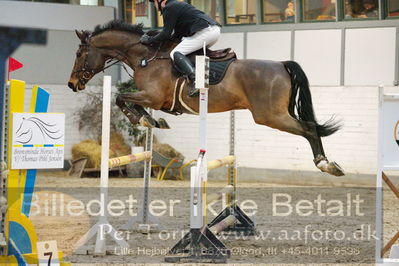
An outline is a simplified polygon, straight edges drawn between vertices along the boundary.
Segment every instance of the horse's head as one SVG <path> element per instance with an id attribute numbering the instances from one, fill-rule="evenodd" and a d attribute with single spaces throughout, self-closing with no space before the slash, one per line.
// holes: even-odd
<path id="1" fill-rule="evenodd" d="M 77 35 L 81 41 L 79 48 L 76 54 L 76 57 L 73 69 L 68 83 L 68 87 L 74 91 L 83 90 L 87 82 L 96 74 L 104 69 L 104 66 L 107 59 L 106 55 L 102 53 L 100 49 L 91 44 L 90 39 L 90 33 L 86 31 L 76 31 Z"/>
<path id="2" fill-rule="evenodd" d="M 115 62 L 106 66 L 109 61 L 113 59 L 118 62 L 122 62 L 128 65 L 133 69 L 140 66 L 141 60 L 153 58 L 161 53 L 168 54 L 172 47 L 171 45 L 177 45 L 168 41 L 161 48 L 159 44 L 149 45 L 142 45 L 139 40 L 144 33 L 142 24 L 134 25 L 126 23 L 122 21 L 115 20 L 101 26 L 97 26 L 92 33 L 85 31 L 75 31 L 81 42 L 77 52 L 75 62 L 68 85 L 73 91 L 83 90 L 87 82 L 96 74 L 114 64 Z M 151 31 L 147 34 L 154 35 L 159 32 Z"/>

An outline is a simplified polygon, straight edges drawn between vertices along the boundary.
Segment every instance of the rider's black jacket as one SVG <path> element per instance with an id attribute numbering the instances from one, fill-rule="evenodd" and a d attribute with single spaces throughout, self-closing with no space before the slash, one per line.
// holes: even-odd
<path id="1" fill-rule="evenodd" d="M 160 42 L 171 38 L 173 32 L 176 38 L 188 37 L 193 35 L 197 32 L 211 25 L 220 25 L 201 11 L 197 9 L 191 5 L 185 2 L 181 2 L 176 0 L 168 0 L 165 6 L 162 11 L 162 13 L 164 24 L 163 30 L 158 34 L 154 36 L 149 39 L 149 43 Z"/>

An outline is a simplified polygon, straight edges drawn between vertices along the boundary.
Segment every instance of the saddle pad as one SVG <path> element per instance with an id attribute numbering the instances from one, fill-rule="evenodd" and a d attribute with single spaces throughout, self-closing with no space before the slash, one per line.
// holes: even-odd
<path id="1" fill-rule="evenodd" d="M 210 64 L 210 74 L 209 81 L 210 85 L 215 85 L 221 82 L 222 81 L 229 66 L 232 62 L 236 60 L 235 58 L 229 60 L 220 62 L 215 62 L 211 61 Z"/>
<path id="2" fill-rule="evenodd" d="M 210 64 L 210 74 L 209 81 L 210 85 L 215 85 L 221 82 L 223 79 L 228 68 L 230 64 L 236 60 L 236 58 L 234 58 L 224 61 L 211 61 Z M 173 74 L 177 76 L 177 77 L 181 77 L 182 75 L 180 71 L 178 69 L 176 65 L 174 65 L 173 68 Z M 194 62 L 192 61 L 193 66 L 195 67 L 195 60 Z"/>

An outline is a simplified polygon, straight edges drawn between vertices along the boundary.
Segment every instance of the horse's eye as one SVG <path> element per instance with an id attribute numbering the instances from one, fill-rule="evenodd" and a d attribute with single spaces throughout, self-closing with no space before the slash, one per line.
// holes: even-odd
<path id="1" fill-rule="evenodd" d="M 82 53 L 81 55 L 81 52 L 77 52 L 76 56 L 79 57 L 81 57 Z"/>

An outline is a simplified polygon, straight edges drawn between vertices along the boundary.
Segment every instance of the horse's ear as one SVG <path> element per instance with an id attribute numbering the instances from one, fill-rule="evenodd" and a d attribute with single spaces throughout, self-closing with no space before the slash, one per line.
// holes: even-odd
<path id="1" fill-rule="evenodd" d="M 75 32 L 77 36 L 82 42 L 86 42 L 87 38 L 87 36 L 86 32 L 82 31 L 79 32 L 78 30 L 75 30 Z"/>
<path id="2" fill-rule="evenodd" d="M 87 43 L 87 41 L 90 36 L 90 32 L 88 31 L 83 30 L 81 31 L 75 30 L 75 32 L 78 37 L 82 42 L 83 43 Z"/>

